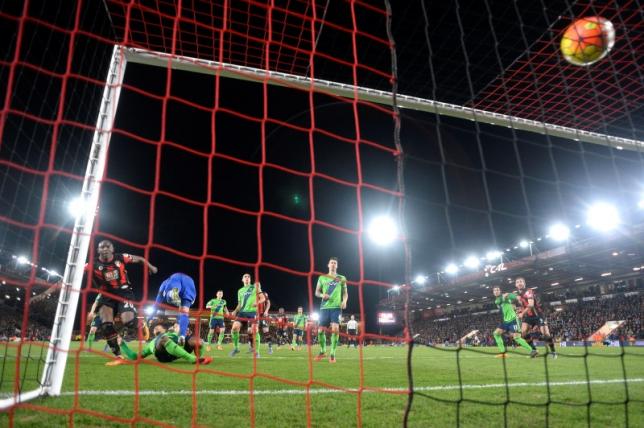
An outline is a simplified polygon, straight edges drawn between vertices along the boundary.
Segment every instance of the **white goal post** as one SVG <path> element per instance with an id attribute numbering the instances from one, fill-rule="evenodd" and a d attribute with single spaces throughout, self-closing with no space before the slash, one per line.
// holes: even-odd
<path id="1" fill-rule="evenodd" d="M 334 82 L 248 67 L 145 50 L 115 45 L 109 67 L 83 184 L 82 195 L 88 210 L 76 218 L 72 236 L 49 347 L 39 388 L 26 392 L 21 391 L 11 397 L 0 400 L 0 412 L 18 403 L 44 395 L 51 396 L 60 395 L 73 331 L 89 244 L 97 208 L 101 181 L 104 173 L 107 154 L 126 66 L 128 62 L 201 73 L 260 82 L 268 80 L 270 84 L 328 93 L 350 99 L 357 97 L 361 100 L 392 106 L 394 101 L 394 93 Z M 644 141 L 623 138 L 546 123 L 412 96 L 396 94 L 397 107 L 428 112 L 522 130 L 580 141 L 639 151 L 644 149 Z"/>

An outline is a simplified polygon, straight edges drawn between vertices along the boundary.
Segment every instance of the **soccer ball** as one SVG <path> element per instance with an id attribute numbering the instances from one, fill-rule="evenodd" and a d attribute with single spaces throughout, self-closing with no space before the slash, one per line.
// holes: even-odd
<path id="1" fill-rule="evenodd" d="M 567 28 L 562 37 L 560 45 L 561 52 L 566 60 L 574 65 L 587 66 L 592 64 L 600 60 L 606 56 L 613 46 L 615 42 L 615 31 L 611 22 L 601 17 L 585 17 L 576 20 Z"/>

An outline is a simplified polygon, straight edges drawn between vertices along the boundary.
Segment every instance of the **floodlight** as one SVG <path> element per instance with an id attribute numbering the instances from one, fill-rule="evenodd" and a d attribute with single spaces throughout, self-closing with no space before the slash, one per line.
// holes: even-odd
<path id="1" fill-rule="evenodd" d="M 69 202 L 67 207 L 69 212 L 72 217 L 77 218 L 80 216 L 85 215 L 91 212 L 92 210 L 91 206 L 89 201 L 80 196 L 75 198 Z"/>
<path id="2" fill-rule="evenodd" d="M 423 275 L 417 275 L 414 281 L 416 284 L 423 285 L 426 283 L 427 277 Z"/>
<path id="3" fill-rule="evenodd" d="M 394 285 L 392 289 L 395 291 L 398 291 L 400 288 L 400 286 L 398 285 Z"/>
<path id="4" fill-rule="evenodd" d="M 486 258 L 489 261 L 493 261 L 498 259 L 502 256 L 503 252 L 497 250 L 493 250 L 488 252 L 487 251 Z"/>
<path id="5" fill-rule="evenodd" d="M 594 229 L 603 232 L 607 232 L 617 227 L 620 223 L 619 212 L 615 206 L 607 203 L 600 202 L 593 205 L 589 208 L 587 215 L 587 224 Z"/>
<path id="6" fill-rule="evenodd" d="M 445 267 L 445 272 L 449 274 L 456 274 L 458 271 L 458 266 L 452 262 Z"/>
<path id="7" fill-rule="evenodd" d="M 480 263 L 478 258 L 475 256 L 470 256 L 465 259 L 464 264 L 467 268 L 474 269 L 478 268 Z"/>
<path id="8" fill-rule="evenodd" d="M 154 311 L 154 307 L 152 306 L 146 306 L 144 310 L 145 314 L 149 316 L 153 315 Z"/>
<path id="9" fill-rule="evenodd" d="M 319 319 L 319 314 L 315 312 L 311 314 L 311 319 L 314 321 L 318 321 Z"/>
<path id="10" fill-rule="evenodd" d="M 19 256 L 17 259 L 17 263 L 22 265 L 23 264 L 28 264 L 29 262 L 29 260 L 24 256 Z"/>
<path id="11" fill-rule="evenodd" d="M 552 225 L 549 230 L 549 234 L 552 239 L 556 241 L 564 241 L 568 239 L 570 235 L 570 231 L 568 227 L 561 223 L 557 223 Z"/>
<path id="12" fill-rule="evenodd" d="M 528 241 L 526 240 L 522 240 L 521 242 L 520 240 L 519 246 L 522 248 L 528 248 L 529 244 L 530 245 Z"/>
<path id="13" fill-rule="evenodd" d="M 371 240 L 376 244 L 380 246 L 386 246 L 392 243 L 398 237 L 398 229 L 395 221 L 390 217 L 382 215 L 372 220 L 368 228 L 368 234 Z"/>

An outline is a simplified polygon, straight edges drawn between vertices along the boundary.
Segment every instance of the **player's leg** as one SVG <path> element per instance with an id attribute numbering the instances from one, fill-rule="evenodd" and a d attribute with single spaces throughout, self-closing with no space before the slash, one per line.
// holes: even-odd
<path id="1" fill-rule="evenodd" d="M 327 343 L 325 330 L 329 327 L 330 323 L 330 317 L 329 310 L 323 309 L 320 310 L 318 331 L 318 342 L 320 349 L 318 356 L 316 357 L 316 361 L 320 361 L 324 357 L 326 353 L 326 347 Z"/>
<path id="2" fill-rule="evenodd" d="M 253 342 L 251 347 L 254 352 L 254 354 L 258 359 L 260 356 L 260 352 L 259 350 L 261 342 L 261 335 L 259 326 L 257 322 L 249 322 L 248 332 L 249 342 L 253 339 Z"/>
<path id="3" fill-rule="evenodd" d="M 212 339 L 214 335 L 215 331 L 215 330 L 212 325 L 214 319 L 211 319 L 209 325 L 210 327 L 207 336 L 207 341 L 206 339 L 207 345 L 210 345 L 212 343 Z"/>
<path id="4" fill-rule="evenodd" d="M 97 318 L 93 321 L 89 331 L 87 340 L 88 344 L 88 348 L 91 349 L 94 341 L 95 339 L 95 335 L 98 328 L 94 323 L 94 322 Z M 99 322 L 100 324 L 100 320 L 99 318 Z"/>
<path id="5" fill-rule="evenodd" d="M 220 320 L 220 324 L 218 328 L 218 332 L 217 347 L 218 350 L 223 350 L 223 342 L 225 334 L 225 324 L 223 320 Z"/>
<path id="6" fill-rule="evenodd" d="M 331 344 L 330 357 L 329 362 L 334 363 L 336 362 L 336 358 L 335 358 L 337 346 L 339 341 L 339 324 L 337 323 L 333 323 L 333 322 L 330 324 L 331 328 Z"/>
<path id="7" fill-rule="evenodd" d="M 239 351 L 239 339 L 241 326 L 241 322 L 237 320 L 236 319 L 233 323 L 231 330 L 231 335 L 233 343 L 233 349 L 229 355 L 232 356 L 236 355 Z"/>
<path id="8" fill-rule="evenodd" d="M 505 356 L 506 349 L 505 346 L 503 339 L 503 334 L 505 331 L 504 325 L 503 327 L 502 325 L 497 327 L 493 333 L 493 336 L 500 353 L 498 356 Z"/>
<path id="9" fill-rule="evenodd" d="M 521 331 L 521 324 L 518 318 L 515 322 L 506 324 L 507 328 L 507 331 L 511 333 L 513 338 L 514 342 L 530 352 L 532 357 L 536 356 L 538 352 L 534 349 L 522 338 Z"/>
<path id="10" fill-rule="evenodd" d="M 530 324 L 524 320 L 523 320 L 521 324 L 521 335 L 531 347 L 531 349 L 536 350 L 536 345 L 535 347 L 531 328 L 531 324 Z"/>
<path id="11" fill-rule="evenodd" d="M 539 327 L 543 338 L 549 349 L 551 354 L 552 354 L 553 358 L 556 358 L 557 356 L 554 344 L 554 340 L 550 334 L 549 328 L 546 322 L 542 320 L 540 325 Z"/>
<path id="12" fill-rule="evenodd" d="M 265 337 L 268 347 L 268 353 L 272 355 L 273 350 L 272 349 L 272 337 L 270 333 L 270 326 L 266 321 L 263 329 L 264 339 Z"/>
<path id="13" fill-rule="evenodd" d="M 178 319 L 179 329 L 179 344 L 182 345 L 185 343 L 185 338 L 189 323 L 189 306 L 184 306 L 184 303 L 182 299 L 182 305 L 179 309 Z"/>
<path id="14" fill-rule="evenodd" d="M 121 352 L 118 340 L 119 335 L 114 326 L 114 306 L 118 306 L 118 303 L 111 299 L 103 299 L 101 307 L 99 309 L 99 315 L 101 319 L 101 331 L 103 336 L 106 340 L 108 346 L 112 352 L 117 358 L 116 360 L 106 363 L 108 365 L 116 365 L 120 364 L 124 361 L 121 356 Z"/>

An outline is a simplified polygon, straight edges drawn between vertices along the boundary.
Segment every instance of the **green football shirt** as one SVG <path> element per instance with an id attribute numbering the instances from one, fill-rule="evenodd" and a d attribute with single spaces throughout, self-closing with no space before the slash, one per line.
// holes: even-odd
<path id="1" fill-rule="evenodd" d="M 514 307 L 512 303 L 518 300 L 517 296 L 513 293 L 509 293 L 506 297 L 500 296 L 496 298 L 495 303 L 499 308 L 502 314 L 503 322 L 508 324 L 517 320 L 517 316 Z"/>
<path id="2" fill-rule="evenodd" d="M 343 294 L 346 289 L 346 277 L 338 274 L 334 277 L 332 277 L 325 275 L 320 276 L 317 283 L 321 288 L 321 293 L 329 295 L 329 300 L 322 300 L 321 309 L 337 309 L 341 307 L 342 298 Z"/>
<path id="3" fill-rule="evenodd" d="M 296 329 L 304 329 L 307 321 L 307 316 L 304 314 L 300 315 L 296 314 L 293 319 L 294 327 Z"/>
<path id="4" fill-rule="evenodd" d="M 257 295 L 256 288 L 254 284 L 249 284 L 246 288 L 246 286 L 239 289 L 238 294 L 238 302 L 240 305 L 240 312 L 256 312 L 256 299 Z"/>
<path id="5" fill-rule="evenodd" d="M 210 316 L 212 320 L 213 319 L 224 319 L 224 311 L 226 307 L 227 302 L 223 299 L 218 299 L 214 298 L 209 301 L 206 305 L 207 308 L 210 308 L 211 312 Z"/>

